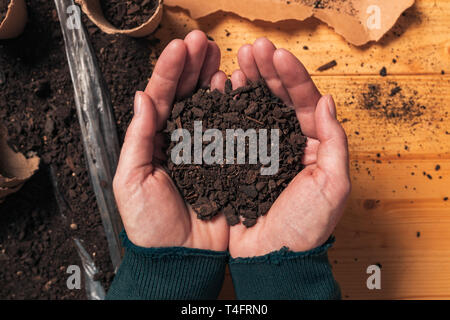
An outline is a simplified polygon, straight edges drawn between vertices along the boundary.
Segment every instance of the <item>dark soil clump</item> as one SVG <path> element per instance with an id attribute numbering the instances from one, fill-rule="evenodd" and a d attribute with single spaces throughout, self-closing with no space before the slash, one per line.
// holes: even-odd
<path id="1" fill-rule="evenodd" d="M 147 21 L 155 12 L 158 4 L 158 0 L 138 0 L 134 1 L 112 0 L 100 0 L 105 18 L 115 27 L 121 29 L 132 29 L 139 26 Z"/>
<path id="2" fill-rule="evenodd" d="M 218 214 L 225 214 L 229 224 L 234 225 L 240 222 L 240 216 L 244 219 L 243 224 L 249 228 L 256 223 L 258 217 L 266 214 L 276 199 L 298 172 L 303 169 L 302 158 L 307 139 L 302 133 L 294 111 L 273 95 L 264 83 L 257 82 L 231 92 L 231 83 L 227 82 L 225 93 L 201 89 L 191 97 L 175 104 L 166 130 L 170 133 L 181 127 L 189 131 L 194 138 L 194 121 L 202 121 L 203 131 L 214 128 L 220 130 L 223 136 L 223 156 L 224 160 L 222 164 L 185 164 L 175 165 L 171 160 L 171 151 L 178 142 L 171 142 L 168 152 L 168 168 L 175 182 L 185 199 L 196 211 L 200 219 L 209 220 Z M 263 166 L 258 159 L 258 164 L 249 164 L 249 139 L 246 139 L 245 164 L 236 164 L 236 138 L 234 146 L 234 164 L 225 163 L 227 138 L 225 133 L 227 129 L 255 129 L 261 138 L 261 129 L 267 129 L 267 149 L 269 155 L 271 148 L 270 143 L 271 129 L 279 129 L 279 171 L 273 175 L 261 175 L 260 170 Z M 210 143 L 203 142 L 203 148 Z"/>
<path id="3" fill-rule="evenodd" d="M 11 0 L 0 0 L 0 24 L 3 21 L 6 16 L 8 8 L 10 1 Z"/>

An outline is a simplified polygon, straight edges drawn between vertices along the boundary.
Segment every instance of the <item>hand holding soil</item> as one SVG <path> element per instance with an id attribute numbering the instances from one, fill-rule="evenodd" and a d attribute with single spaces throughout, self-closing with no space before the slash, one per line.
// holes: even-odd
<path id="1" fill-rule="evenodd" d="M 225 93 L 227 76 L 219 70 L 220 60 L 220 49 L 201 32 L 195 31 L 187 35 L 185 39 L 172 41 L 160 56 L 145 92 L 137 92 L 135 103 L 135 115 L 128 129 L 114 183 L 115 197 L 129 238 L 135 245 L 146 247 L 180 246 L 221 251 L 228 249 L 233 257 L 260 256 L 285 246 L 294 251 L 303 251 L 311 249 L 324 243 L 333 231 L 342 214 L 345 201 L 350 189 L 347 142 L 345 133 L 336 118 L 336 110 L 331 96 L 322 97 L 302 64 L 288 51 L 275 48 L 271 42 L 264 38 L 241 48 L 238 57 L 241 70 L 234 71 L 231 79 L 234 90 L 246 86 L 249 80 L 255 83 L 263 78 L 273 93 L 294 109 L 301 128 L 298 133 L 308 137 L 303 161 L 304 169 L 290 182 L 265 215 L 260 216 L 257 223 L 250 228 L 241 223 L 230 228 L 227 224 L 224 214 L 218 214 L 205 222 L 197 218 L 198 214 L 181 196 L 176 185 L 162 166 L 167 160 L 163 132 L 172 110 L 174 101 L 191 96 L 194 90 L 199 87 L 215 89 Z"/>
<path id="2" fill-rule="evenodd" d="M 170 43 L 159 58 L 145 92 L 137 92 L 135 102 L 135 115 L 128 129 L 122 150 L 114 182 L 114 191 L 117 203 L 128 237 L 134 244 L 144 247 L 158 247 L 177 246 L 224 251 L 228 248 L 229 230 L 224 215 L 212 221 L 206 223 L 198 219 L 192 209 L 187 206 L 170 177 L 160 165 L 166 160 L 163 150 L 163 139 L 161 134 L 171 110 L 174 99 L 188 96 L 199 86 L 216 88 L 222 78 L 225 83 L 226 75 L 217 71 L 220 64 L 220 51 L 216 44 L 208 40 L 205 34 L 199 31 L 193 31 L 183 40 L 175 40 Z"/>
<path id="3" fill-rule="evenodd" d="M 322 97 L 306 70 L 299 60 L 289 52 L 283 49 L 278 49 L 267 39 L 258 39 L 253 45 L 245 45 L 239 50 L 238 59 L 241 70 L 236 71 L 232 76 L 233 86 L 239 87 L 245 84 L 248 80 L 255 81 L 261 77 L 265 80 L 272 92 L 294 109 L 304 135 L 308 137 L 303 163 L 305 167 L 290 183 L 277 199 L 267 214 L 261 217 L 255 226 L 248 229 L 241 225 L 230 228 L 229 252 L 234 257 L 244 257 L 259 256 L 278 250 L 284 246 L 293 251 L 306 251 L 319 246 L 325 242 L 333 231 L 343 212 L 345 202 L 351 187 L 348 164 L 348 151 L 346 134 L 336 118 L 336 109 L 331 95 Z"/>

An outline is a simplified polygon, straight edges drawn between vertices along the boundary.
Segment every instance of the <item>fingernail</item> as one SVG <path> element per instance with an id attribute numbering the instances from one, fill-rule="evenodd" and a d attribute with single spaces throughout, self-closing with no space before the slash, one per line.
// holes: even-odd
<path id="1" fill-rule="evenodd" d="M 334 101 L 331 95 L 326 95 L 327 103 L 329 111 L 333 118 L 336 118 L 336 109 Z"/>
<path id="2" fill-rule="evenodd" d="M 134 112 L 135 116 L 137 116 L 141 113 L 142 107 L 142 93 L 141 91 L 137 91 L 135 95 L 134 108 Z"/>

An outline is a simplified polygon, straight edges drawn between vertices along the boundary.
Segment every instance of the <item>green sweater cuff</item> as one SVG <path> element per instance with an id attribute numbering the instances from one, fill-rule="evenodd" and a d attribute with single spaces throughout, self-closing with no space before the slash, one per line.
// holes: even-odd
<path id="1" fill-rule="evenodd" d="M 126 249 L 125 255 L 106 298 L 108 300 L 182 300 L 186 299 L 193 300 L 217 299 L 224 280 L 225 269 L 229 256 L 227 252 L 221 252 L 181 247 L 145 248 L 134 245 L 124 234 L 123 244 Z"/>
<path id="2" fill-rule="evenodd" d="M 326 243 L 319 247 L 309 251 L 301 252 L 292 252 L 286 247 L 263 256 L 248 258 L 238 258 L 230 260 L 229 265 L 237 298 L 245 300 L 255 299 L 278 300 L 322 300 L 341 299 L 340 289 L 332 274 L 331 267 L 328 260 L 327 251 L 335 240 L 332 236 Z"/>

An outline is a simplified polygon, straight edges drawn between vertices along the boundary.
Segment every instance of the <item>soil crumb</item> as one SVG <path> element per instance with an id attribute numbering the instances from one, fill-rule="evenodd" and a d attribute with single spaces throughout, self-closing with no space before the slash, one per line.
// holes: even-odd
<path id="1" fill-rule="evenodd" d="M 317 70 L 318 71 L 322 72 L 332 68 L 336 66 L 337 64 L 336 60 L 333 60 L 319 67 Z"/>

